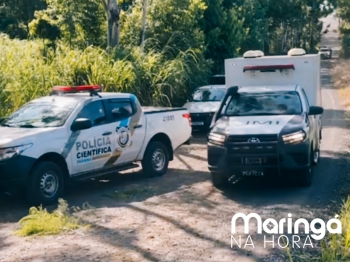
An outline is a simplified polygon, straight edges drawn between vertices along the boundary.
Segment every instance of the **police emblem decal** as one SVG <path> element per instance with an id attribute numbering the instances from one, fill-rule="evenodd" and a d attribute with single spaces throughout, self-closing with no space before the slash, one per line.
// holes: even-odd
<path id="1" fill-rule="evenodd" d="M 125 127 L 120 127 L 116 129 L 117 133 L 117 142 L 119 146 L 119 147 L 123 148 L 127 147 L 130 143 L 130 139 L 131 135 L 129 128 Z"/>

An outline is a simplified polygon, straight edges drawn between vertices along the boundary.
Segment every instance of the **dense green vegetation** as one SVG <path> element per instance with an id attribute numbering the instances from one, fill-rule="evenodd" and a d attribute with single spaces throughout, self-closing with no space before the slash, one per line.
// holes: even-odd
<path id="1" fill-rule="evenodd" d="M 6 115 L 32 98 L 46 94 L 53 85 L 94 83 L 101 84 L 109 91 L 125 91 L 135 93 L 144 105 L 181 105 L 195 87 L 206 82 L 210 74 L 223 73 L 224 58 L 237 56 L 250 49 L 258 49 L 268 53 L 283 53 L 294 47 L 302 47 L 309 52 L 314 52 L 319 42 L 322 25 L 318 19 L 334 11 L 337 0 L 328 1 L 326 6 L 321 6 L 322 0 L 289 0 L 283 1 L 261 0 L 147 0 L 147 16 L 143 16 L 143 7 L 146 0 L 127 0 L 119 1 L 115 12 L 110 11 L 107 4 L 117 2 L 113 0 L 0 0 L 0 30 L 3 34 L 0 39 L 1 58 L 0 63 L 0 115 Z"/>

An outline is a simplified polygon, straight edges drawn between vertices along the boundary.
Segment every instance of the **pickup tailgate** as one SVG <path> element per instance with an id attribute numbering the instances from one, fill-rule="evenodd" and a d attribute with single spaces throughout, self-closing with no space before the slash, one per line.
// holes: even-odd
<path id="1" fill-rule="evenodd" d="M 155 135 L 159 133 L 163 133 L 167 135 L 170 139 L 174 150 L 183 144 L 191 138 L 192 129 L 188 110 L 185 108 L 159 107 L 142 107 L 143 112 L 146 118 L 147 126 L 146 143 Z"/>
<path id="2" fill-rule="evenodd" d="M 164 112 L 179 111 L 183 111 L 181 110 L 187 111 L 187 109 L 185 108 L 181 108 L 165 107 L 157 107 L 147 106 L 143 106 L 142 109 L 145 114 L 159 113 Z"/>

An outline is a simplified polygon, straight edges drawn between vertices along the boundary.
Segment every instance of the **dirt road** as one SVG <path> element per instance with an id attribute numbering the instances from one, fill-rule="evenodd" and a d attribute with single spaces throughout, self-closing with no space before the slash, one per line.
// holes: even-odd
<path id="1" fill-rule="evenodd" d="M 198 137 L 193 145 L 183 147 L 177 151 L 175 160 L 171 163 L 169 172 L 162 178 L 145 179 L 137 170 L 101 181 L 92 181 L 81 184 L 75 190 L 65 197 L 70 205 L 81 206 L 87 201 L 92 207 L 77 214 L 87 223 L 91 224 L 93 228 L 55 236 L 28 238 L 20 238 L 13 235 L 13 230 L 17 228 L 17 221 L 28 213 L 28 207 L 17 199 L 7 198 L 0 199 L 0 261 L 79 261 L 83 262 L 94 261 L 255 261 L 286 261 L 285 251 L 272 248 L 270 244 L 265 249 L 260 235 L 252 234 L 256 248 L 250 249 L 231 248 L 230 229 L 231 217 L 238 212 L 247 213 L 256 212 L 264 218 L 270 217 L 277 219 L 284 217 L 290 212 L 294 217 L 312 219 L 319 217 L 329 220 L 332 216 L 342 191 L 348 184 L 346 169 L 346 147 L 348 132 L 343 110 L 336 90 L 332 88 L 331 80 L 328 70 L 331 61 L 322 61 L 323 105 L 325 109 L 321 161 L 315 171 L 314 185 L 309 188 L 298 188 L 288 181 L 274 183 L 255 180 L 240 181 L 227 192 L 222 192 L 213 188 L 210 182 L 210 176 L 206 166 L 206 148 L 204 138 Z M 337 52 L 337 34 L 326 34 L 322 43 L 333 47 L 335 57 Z"/>

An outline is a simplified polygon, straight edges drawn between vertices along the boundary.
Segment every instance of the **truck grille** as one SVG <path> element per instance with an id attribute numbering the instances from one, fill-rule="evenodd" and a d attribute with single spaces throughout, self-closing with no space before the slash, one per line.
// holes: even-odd
<path id="1" fill-rule="evenodd" d="M 227 145 L 228 159 L 229 163 L 239 166 L 245 167 L 252 166 L 270 167 L 274 167 L 278 165 L 279 158 L 278 151 L 278 140 L 277 135 L 237 135 L 233 136 L 229 136 L 227 140 Z"/>
<path id="2" fill-rule="evenodd" d="M 277 142 L 277 135 L 231 135 L 233 136 L 229 136 L 227 141 L 230 143 L 247 143 L 252 144 L 247 141 L 252 138 L 256 138 L 259 139 L 260 142 Z"/>

